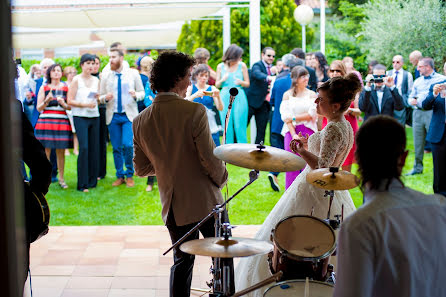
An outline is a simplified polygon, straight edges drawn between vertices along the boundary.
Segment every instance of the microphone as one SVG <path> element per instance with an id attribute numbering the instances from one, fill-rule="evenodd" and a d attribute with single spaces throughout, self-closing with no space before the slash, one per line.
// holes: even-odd
<path id="1" fill-rule="evenodd" d="M 223 132 L 223 144 L 226 144 L 226 135 L 229 122 L 229 118 L 231 113 L 232 105 L 234 101 L 236 96 L 238 93 L 238 89 L 234 87 L 229 90 L 230 96 L 227 113 L 225 119 L 225 128 Z"/>
<path id="2" fill-rule="evenodd" d="M 238 94 L 238 89 L 233 87 L 229 91 L 230 95 L 229 106 L 228 104 L 228 109 L 229 111 L 232 107 L 233 101 L 234 103 L 235 98 Z"/>
<path id="3" fill-rule="evenodd" d="M 230 89 L 229 92 L 231 96 L 232 97 L 236 97 L 234 96 L 238 95 L 238 89 L 233 87 L 233 88 Z"/>

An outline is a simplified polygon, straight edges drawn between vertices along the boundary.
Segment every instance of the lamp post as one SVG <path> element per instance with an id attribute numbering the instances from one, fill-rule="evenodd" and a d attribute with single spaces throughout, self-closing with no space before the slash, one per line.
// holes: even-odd
<path id="1" fill-rule="evenodd" d="M 309 24 L 312 20 L 314 16 L 314 14 L 313 10 L 310 6 L 303 4 L 297 7 L 294 11 L 294 17 L 297 22 L 302 26 L 302 48 L 305 53 L 306 49 L 306 30 L 305 26 Z"/>

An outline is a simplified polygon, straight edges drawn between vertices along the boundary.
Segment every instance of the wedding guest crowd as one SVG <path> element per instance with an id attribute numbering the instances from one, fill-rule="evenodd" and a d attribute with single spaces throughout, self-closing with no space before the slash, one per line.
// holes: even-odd
<path id="1" fill-rule="evenodd" d="M 414 50 L 407 58 L 415 68 L 413 73 L 408 71 L 402 55 L 395 53 L 389 68 L 375 60 L 370 60 L 365 78 L 355 68 L 353 58 L 347 56 L 329 63 L 322 52 L 305 53 L 300 47 L 277 59 L 275 49 L 267 46 L 262 49 L 261 60 L 253 64 L 251 70 L 242 62 L 243 48 L 233 43 L 225 51 L 215 71 L 209 64 L 209 60 L 216 61 L 207 48 L 197 48 L 194 53 L 195 64 L 185 99 L 205 105 L 207 119 L 215 146 L 221 145 L 224 127 L 227 119 L 226 143 L 248 143 L 247 129 L 251 118 L 255 119 L 256 135 L 251 136 L 255 143 L 265 142 L 266 127 L 270 123 L 270 145 L 282 149 L 289 150 L 289 142 L 300 133 L 310 135 L 324 128 L 327 120 L 315 113 L 314 104 L 318 86 L 332 78 L 354 73 L 361 81 L 363 88 L 344 115 L 356 133 L 359 123 L 377 115 L 388 115 L 397 119 L 400 124 L 412 126 L 415 154 L 414 166 L 408 176 L 423 173 L 423 157 L 426 152 L 433 151 L 434 167 L 434 192 L 444 193 L 444 156 L 444 124 L 441 120 L 444 89 L 446 77 L 436 72 L 433 58 L 423 56 L 420 51 Z M 97 181 L 106 177 L 107 145 L 111 141 L 116 178 L 112 186 L 126 185 L 133 188 L 133 136 L 131 126 L 134 117 L 150 105 L 156 96 L 151 87 L 150 77 L 153 60 L 148 54 L 142 55 L 136 62 L 139 72 L 131 67 L 124 59 L 126 48 L 118 41 L 110 46 L 108 63 L 100 73 L 101 60 L 98 56 L 86 54 L 81 57 L 79 65 L 68 66 L 64 69 L 47 58 L 31 66 L 28 75 L 21 67 L 18 72 L 27 80 L 19 82 L 19 93 L 24 106 L 24 111 L 36 130 L 36 136 L 42 143 L 53 166 L 52 181 L 58 181 L 62 188 L 68 188 L 64 178 L 64 157 L 61 152 L 74 146 L 73 154 L 79 153 L 77 164 L 78 180 L 77 189 L 86 192 L 97 185 Z M 343 170 L 350 171 L 355 161 L 355 143 L 342 166 Z M 269 172 L 268 177 L 272 189 L 278 192 L 281 188 L 276 172 Z M 238 93 L 232 107 L 230 117 L 226 119 L 230 98 L 230 88 L 237 88 Z M 299 172 L 288 172 L 285 178 L 285 190 L 293 181 Z M 148 177 L 146 191 L 153 191 L 155 177 Z M 82 71 L 78 76 L 75 66 L 80 66 Z M 443 69 L 446 75 L 446 62 Z M 67 79 L 62 82 L 62 75 Z"/>

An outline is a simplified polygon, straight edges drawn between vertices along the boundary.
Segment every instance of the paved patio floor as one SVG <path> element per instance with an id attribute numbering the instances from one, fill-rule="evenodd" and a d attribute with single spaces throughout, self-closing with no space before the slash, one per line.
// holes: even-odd
<path id="1" fill-rule="evenodd" d="M 33 293 L 33 297 L 122 297 L 126 296 L 163 297 L 168 296 L 170 267 L 173 261 L 171 252 L 165 256 L 161 255 L 171 244 L 167 229 L 163 226 L 91 226 L 73 227 L 51 227 L 48 234 L 31 245 L 31 269 Z M 195 263 L 192 287 L 199 288 L 208 288 L 205 282 L 210 280 L 209 268 L 211 264 L 210 258 L 198 256 Z M 260 226 L 239 226 L 233 230 L 233 236 L 252 238 Z M 199 296 L 204 293 L 193 292 L 191 296 Z M 25 287 L 29 292 L 29 283 Z M 28 291 L 25 295 L 30 296 Z"/>

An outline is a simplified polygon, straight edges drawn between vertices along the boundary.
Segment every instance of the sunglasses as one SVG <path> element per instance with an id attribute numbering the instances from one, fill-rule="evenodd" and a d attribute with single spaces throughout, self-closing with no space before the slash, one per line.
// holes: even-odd
<path id="1" fill-rule="evenodd" d="M 399 61 L 392 61 L 392 63 L 396 63 L 399 64 L 401 62 Z"/>
<path id="2" fill-rule="evenodd" d="M 269 54 L 266 56 L 275 58 L 275 55 L 269 55 Z"/>
<path id="3" fill-rule="evenodd" d="M 342 73 L 342 71 L 338 69 L 329 69 L 330 72 L 335 72 Z"/>

